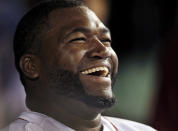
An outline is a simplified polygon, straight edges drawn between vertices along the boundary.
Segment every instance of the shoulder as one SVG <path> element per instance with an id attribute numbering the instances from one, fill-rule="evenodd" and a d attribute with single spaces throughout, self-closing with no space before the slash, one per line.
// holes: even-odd
<path id="1" fill-rule="evenodd" d="M 104 118 L 110 122 L 119 129 L 120 128 L 127 131 L 157 131 L 151 127 L 147 125 L 132 121 L 118 118 L 112 117 L 108 117 L 104 116 Z"/>
<path id="2" fill-rule="evenodd" d="M 13 122 L 7 127 L 3 129 L 0 129 L 0 131 L 42 131 L 42 128 L 38 125 L 34 123 L 29 122 L 25 120 L 21 119 L 18 118 L 18 119 Z"/>
<path id="3" fill-rule="evenodd" d="M 26 131 L 25 128 L 25 127 L 27 123 L 28 122 L 18 119 L 16 120 L 9 125 L 9 126 L 5 128 L 0 130 L 1 131 Z"/>

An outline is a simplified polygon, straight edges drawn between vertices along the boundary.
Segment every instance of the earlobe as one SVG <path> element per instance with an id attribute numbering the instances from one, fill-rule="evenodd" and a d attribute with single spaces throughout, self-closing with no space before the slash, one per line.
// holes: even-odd
<path id="1" fill-rule="evenodd" d="M 35 79 L 39 77 L 39 73 L 38 66 L 36 61 L 36 57 L 34 55 L 26 54 L 22 56 L 20 60 L 20 66 L 21 70 L 25 76 L 31 79 Z"/>

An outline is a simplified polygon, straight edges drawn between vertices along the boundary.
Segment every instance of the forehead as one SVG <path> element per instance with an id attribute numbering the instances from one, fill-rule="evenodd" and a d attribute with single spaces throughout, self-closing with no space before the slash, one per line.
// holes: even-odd
<path id="1" fill-rule="evenodd" d="M 95 14 L 95 13 L 86 7 L 82 6 L 78 6 L 80 7 L 65 8 L 61 9 L 57 9 L 53 11 L 49 14 L 49 17 L 48 22 L 50 27 L 49 31 L 55 31 L 59 30 L 64 31 L 71 30 L 77 27 L 83 26 L 94 30 L 94 29 L 107 28 L 104 25 Z"/>

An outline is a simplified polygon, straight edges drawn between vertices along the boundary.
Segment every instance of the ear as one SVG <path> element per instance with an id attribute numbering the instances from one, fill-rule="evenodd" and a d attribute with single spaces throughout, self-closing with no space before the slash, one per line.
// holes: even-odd
<path id="1" fill-rule="evenodd" d="M 21 70 L 25 76 L 31 79 L 35 79 L 39 77 L 39 66 L 37 57 L 33 55 L 29 54 L 26 54 L 22 56 L 20 60 L 20 64 L 19 62 Z"/>

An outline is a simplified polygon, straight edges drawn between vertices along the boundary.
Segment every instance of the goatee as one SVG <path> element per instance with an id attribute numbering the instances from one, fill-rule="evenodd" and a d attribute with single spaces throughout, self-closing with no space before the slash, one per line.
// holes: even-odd
<path id="1" fill-rule="evenodd" d="M 114 105 L 115 101 L 115 99 L 114 95 L 110 98 L 102 96 L 100 96 L 88 95 L 83 88 L 84 88 L 81 83 L 79 78 L 79 74 L 75 74 L 69 71 L 59 69 L 55 70 L 54 69 L 49 72 L 48 78 L 50 86 L 54 91 L 58 95 L 60 95 L 81 101 L 82 101 L 87 105 L 91 107 L 100 108 L 109 108 Z M 114 82 L 113 80 L 112 82 Z"/>

